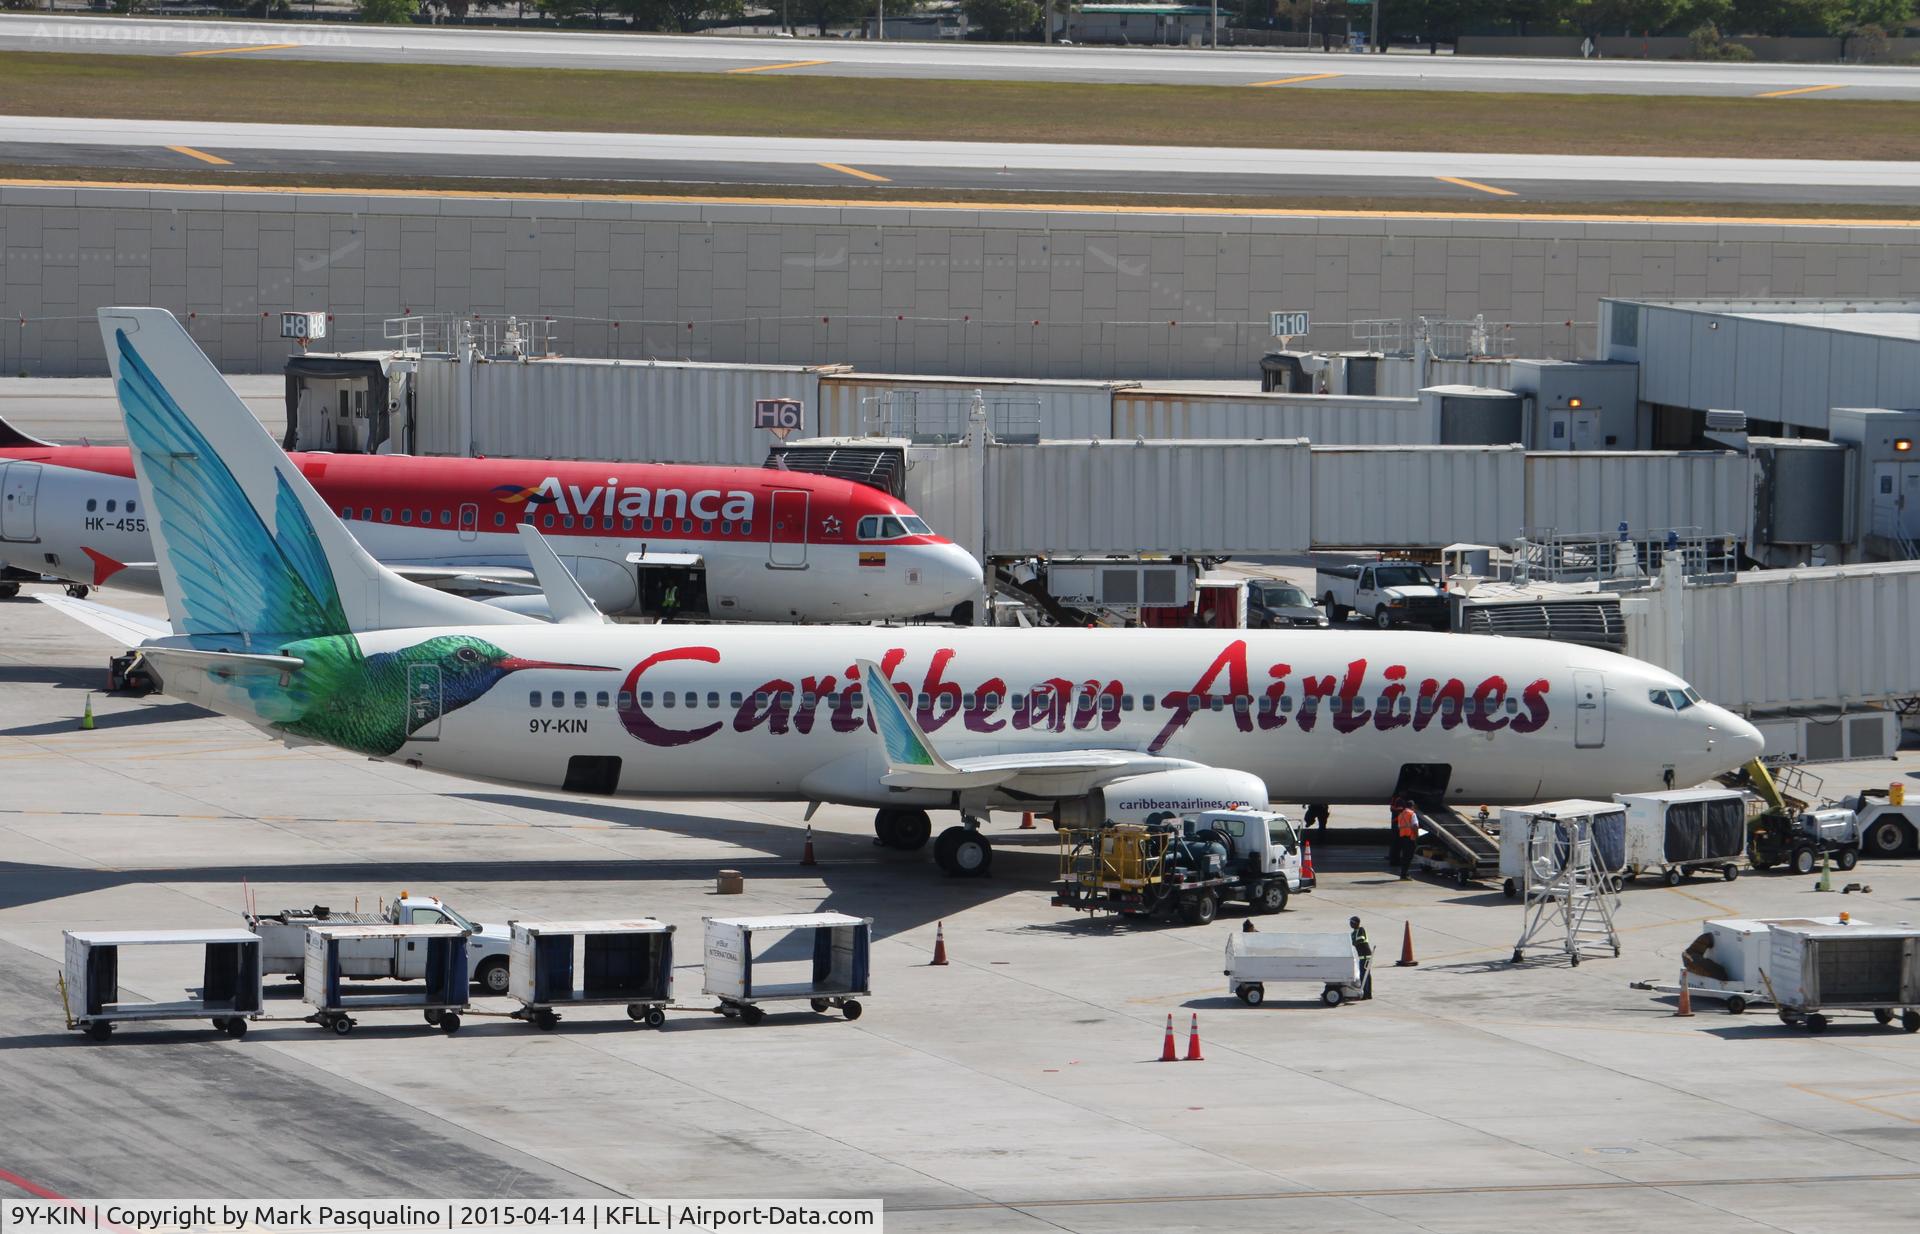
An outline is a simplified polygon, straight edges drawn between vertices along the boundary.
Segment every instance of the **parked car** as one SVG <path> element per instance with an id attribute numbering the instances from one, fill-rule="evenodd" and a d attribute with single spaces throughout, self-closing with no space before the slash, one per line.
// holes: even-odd
<path id="1" fill-rule="evenodd" d="M 1249 628 L 1263 629 L 1304 627 L 1311 628 L 1327 628 L 1330 623 L 1327 615 L 1300 586 L 1280 581 L 1253 581 L 1250 586 L 1247 623 Z"/>

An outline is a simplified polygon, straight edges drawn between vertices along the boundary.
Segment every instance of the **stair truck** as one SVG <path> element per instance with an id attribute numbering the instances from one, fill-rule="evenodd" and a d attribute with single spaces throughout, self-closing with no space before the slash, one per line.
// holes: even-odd
<path id="1" fill-rule="evenodd" d="M 1263 810 L 1219 810 L 1184 816 L 1158 812 L 1145 823 L 1107 823 L 1095 828 L 1063 828 L 1060 832 L 1060 874 L 1052 905 L 1092 913 L 1109 912 L 1136 918 L 1177 916 L 1189 924 L 1204 925 L 1216 919 L 1221 902 L 1245 902 L 1258 915 L 1282 912 L 1293 894 L 1313 889 L 1302 880 L 1303 842 L 1285 815 Z"/>
<path id="2" fill-rule="evenodd" d="M 652 1028 L 663 1027 L 672 984 L 672 940 L 675 927 L 650 918 L 591 922 L 513 922 L 509 996 L 522 1005 L 511 1017 L 531 1022 L 543 1031 L 551 1031 L 560 1021 L 559 1009 L 595 1005 L 624 1005 L 629 1019 Z"/>
<path id="3" fill-rule="evenodd" d="M 476 924 L 444 902 L 432 896 L 412 896 L 404 889 L 397 900 L 382 905 L 378 913 L 343 912 L 318 905 L 308 909 L 291 909 L 267 915 L 247 914 L 246 923 L 261 938 L 263 973 L 288 975 L 296 981 L 303 981 L 307 928 L 316 924 L 351 925 L 399 925 L 452 924 L 468 933 L 467 955 L 474 983 L 490 995 L 508 994 L 511 934 L 504 926 Z M 387 956 L 356 948 L 343 959 L 348 977 L 359 979 L 391 977 L 401 980 L 417 980 L 422 976 L 417 964 L 420 955 Z"/>

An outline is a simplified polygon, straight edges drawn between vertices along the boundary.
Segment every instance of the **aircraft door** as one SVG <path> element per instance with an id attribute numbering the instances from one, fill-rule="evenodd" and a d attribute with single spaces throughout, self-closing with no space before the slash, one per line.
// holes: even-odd
<path id="1" fill-rule="evenodd" d="M 800 568 L 807 564 L 807 531 L 810 495 L 804 491 L 778 490 L 772 496 L 772 516 L 770 522 L 770 564 L 777 567 Z"/>
<path id="2" fill-rule="evenodd" d="M 1606 724 L 1604 674 L 1597 671 L 1576 671 L 1574 675 L 1575 685 L 1575 745 L 1579 748 L 1596 748 L 1604 745 Z"/>
<path id="3" fill-rule="evenodd" d="M 442 710 L 442 685 L 440 667 L 436 664 L 412 664 L 407 667 L 407 690 L 408 726 L 411 740 L 434 741 L 438 740 Z"/>
<path id="4" fill-rule="evenodd" d="M 477 538 L 479 522 L 479 511 L 476 503 L 467 503 L 460 506 L 459 510 L 458 533 L 459 539 L 464 542 L 474 542 Z"/>
<path id="5" fill-rule="evenodd" d="M 33 541 L 37 539 L 36 510 L 37 492 L 42 470 L 38 463 L 12 462 L 0 466 L 0 539 L 11 541 Z"/>

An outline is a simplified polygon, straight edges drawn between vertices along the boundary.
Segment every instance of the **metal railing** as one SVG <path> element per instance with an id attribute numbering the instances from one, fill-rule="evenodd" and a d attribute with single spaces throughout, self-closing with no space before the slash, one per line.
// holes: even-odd
<path id="1" fill-rule="evenodd" d="M 1628 582 L 1657 578 L 1669 557 L 1677 555 L 1687 576 L 1735 574 L 1739 564 L 1739 542 L 1731 537 L 1706 535 L 1697 527 L 1652 530 L 1639 535 L 1599 532 L 1560 533 L 1553 529 L 1536 530 L 1516 543 L 1512 557 L 1499 563 L 1497 576 L 1506 581 L 1579 582 L 1589 581 Z"/>
<path id="2" fill-rule="evenodd" d="M 1407 323 L 1402 319 L 1371 319 L 1354 321 L 1348 324 L 1350 337 L 1356 349 L 1393 354 L 1407 352 Z"/>
<path id="3" fill-rule="evenodd" d="M 1417 327 L 1432 356 L 1442 359 L 1492 358 L 1510 358 L 1516 351 L 1513 329 L 1510 324 L 1489 324 L 1483 314 L 1471 319 L 1457 320 L 1418 318 Z"/>
<path id="4" fill-rule="evenodd" d="M 964 440 L 970 418 L 977 407 L 985 409 L 989 434 L 1001 442 L 1032 443 L 1041 439 L 1042 402 L 1036 398 L 988 397 L 980 391 L 959 395 L 902 389 L 861 397 L 862 429 L 868 436 L 903 437 L 919 443 L 951 444 Z"/>
<path id="5" fill-rule="evenodd" d="M 554 354 L 558 323 L 550 318 L 495 318 L 439 313 L 426 313 L 383 319 L 382 336 L 399 351 L 420 354 L 456 354 L 470 345 L 479 356 L 495 359 L 517 359 Z"/>

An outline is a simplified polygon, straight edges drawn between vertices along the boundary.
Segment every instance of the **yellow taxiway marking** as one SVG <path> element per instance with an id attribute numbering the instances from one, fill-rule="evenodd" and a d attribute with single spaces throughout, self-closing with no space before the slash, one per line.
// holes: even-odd
<path id="1" fill-rule="evenodd" d="M 1697 214 L 1681 215 L 1619 214 L 1546 210 L 1494 213 L 1466 210 L 1376 210 L 1052 202 L 981 202 L 919 198 L 886 201 L 885 209 L 946 209 L 976 212 L 1034 212 L 1144 216 L 1237 217 L 1394 220 L 1401 219 L 1510 222 L 1521 221 L 1576 222 L 1592 224 L 1662 224 L 1788 227 L 1862 227 L 1920 230 L 1920 219 L 1749 216 Z M 221 183 L 222 193 L 497 201 L 586 201 L 695 205 L 831 207 L 845 209 L 866 208 L 860 203 L 838 198 L 806 197 L 694 196 L 682 194 L 597 194 L 585 197 L 571 193 L 496 190 L 414 189 L 360 186 L 286 186 Z M 205 192 L 206 183 L 155 181 L 128 181 L 0 177 L 0 187 L 56 188 L 97 190 Z"/>
<path id="2" fill-rule="evenodd" d="M 1753 96 L 1757 98 L 1778 98 L 1833 90 L 1845 87 L 1841 84 L 1823 84 L 1763 93 Z"/>
<path id="3" fill-rule="evenodd" d="M 1907 1090 L 1890 1093 L 1868 1095 L 1864 1097 L 1849 1097 L 1808 1084 L 1788 1083 L 1788 1088 L 1855 1107 L 1869 1112 L 1909 1123 L 1920 1123 L 1920 1119 L 1874 1106 L 1871 1102 L 1913 1095 L 1920 1090 Z"/>
<path id="4" fill-rule="evenodd" d="M 1500 188 L 1469 179 L 1459 177 L 1439 176 L 1437 180 L 1459 186 L 1497 196 L 1518 196 L 1516 192 Z"/>
<path id="5" fill-rule="evenodd" d="M 181 57 L 199 57 L 293 49 L 298 48 L 299 44 L 268 44 L 226 48 L 203 49 L 177 53 Z"/>
<path id="6" fill-rule="evenodd" d="M 1255 87 L 1267 87 L 1297 84 L 1340 77 L 1340 73 L 1326 72 L 1251 83 Z"/>
<path id="7" fill-rule="evenodd" d="M 883 183 L 891 182 L 889 178 L 838 163 L 824 162 L 819 164 L 821 167 L 867 181 Z"/>
<path id="8" fill-rule="evenodd" d="M 229 160 L 183 145 L 174 145 L 166 148 L 173 151 L 212 165 L 232 165 Z"/>
<path id="9" fill-rule="evenodd" d="M 824 60 L 803 60 L 797 61 L 751 66 L 746 66 L 725 70 L 728 74 L 742 74 L 774 71 L 815 66 L 828 62 Z"/>

